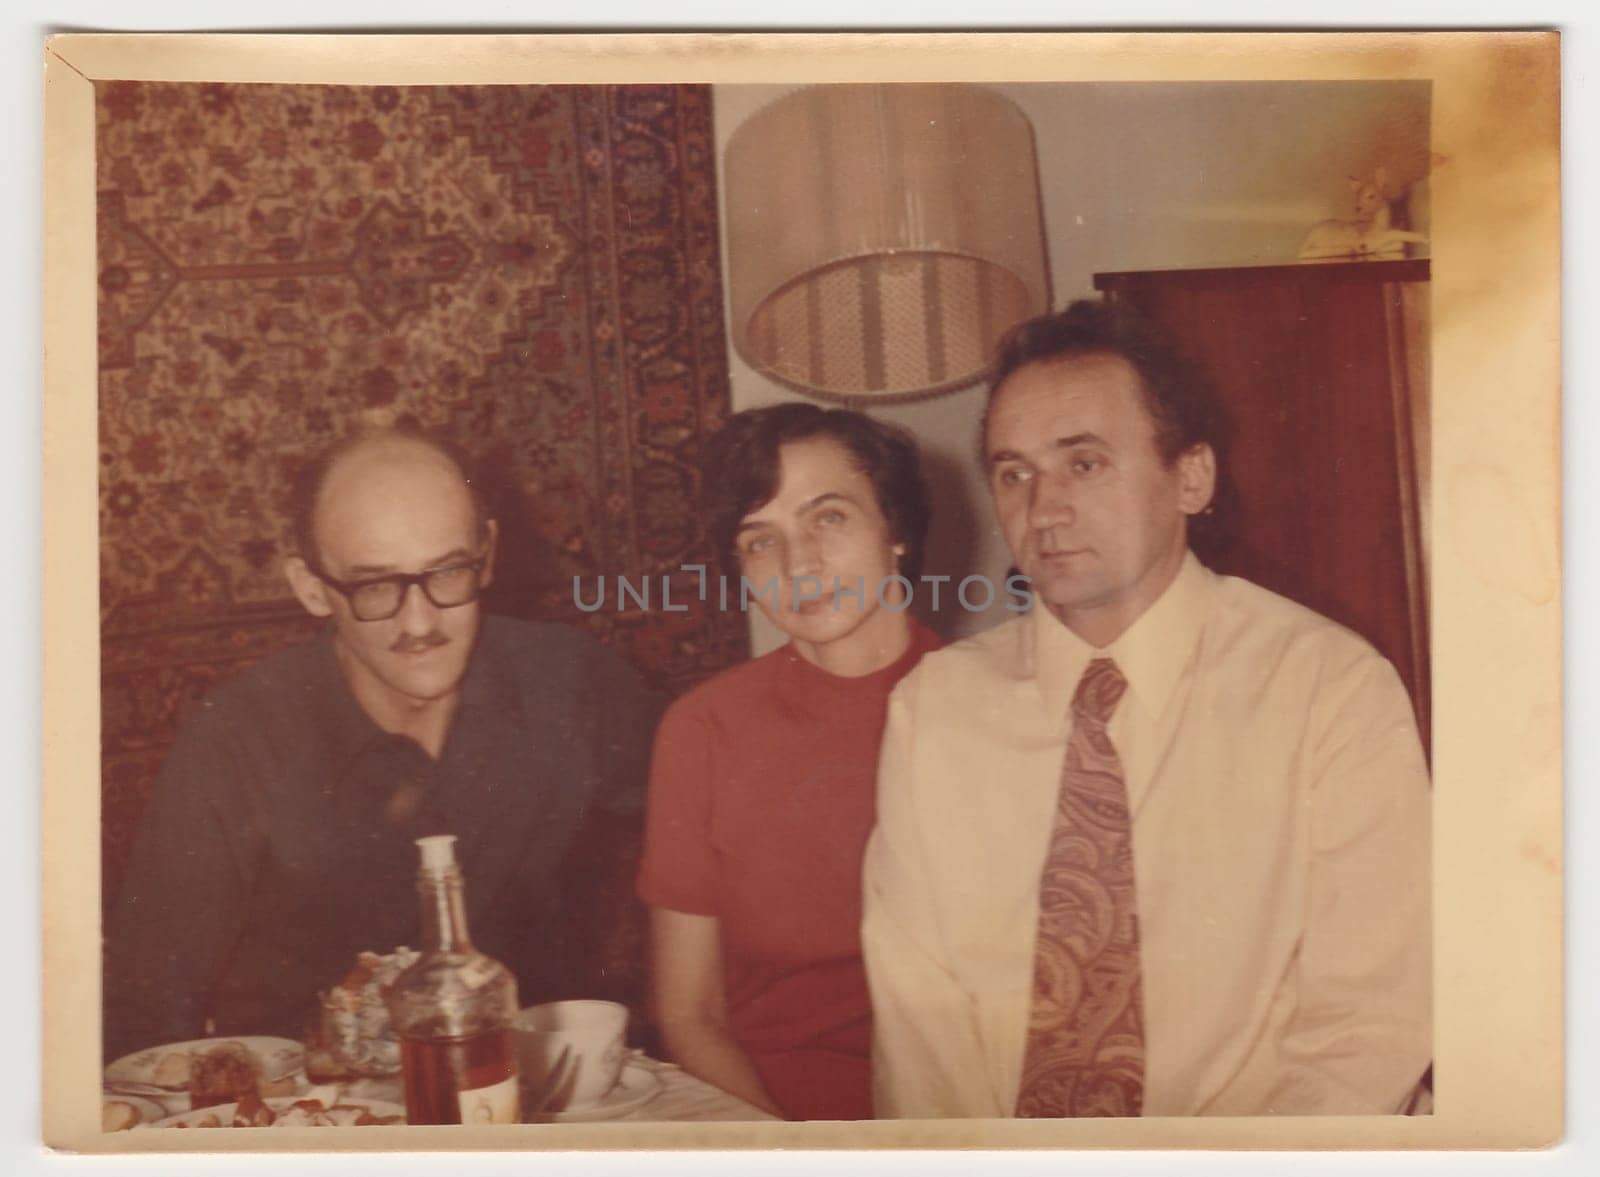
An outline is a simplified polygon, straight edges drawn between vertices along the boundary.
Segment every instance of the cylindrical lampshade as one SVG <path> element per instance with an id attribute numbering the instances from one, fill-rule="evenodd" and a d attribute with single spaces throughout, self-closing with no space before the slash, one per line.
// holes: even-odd
<path id="1" fill-rule="evenodd" d="M 731 136 L 725 159 L 726 207 L 734 342 L 751 366 L 790 386 L 827 398 L 850 400 L 904 399 L 970 384 L 981 376 L 997 339 L 1010 325 L 1046 310 L 1049 300 L 1035 153 L 1028 119 L 1012 102 L 984 88 L 954 83 L 813 86 L 783 97 L 749 117 Z"/>

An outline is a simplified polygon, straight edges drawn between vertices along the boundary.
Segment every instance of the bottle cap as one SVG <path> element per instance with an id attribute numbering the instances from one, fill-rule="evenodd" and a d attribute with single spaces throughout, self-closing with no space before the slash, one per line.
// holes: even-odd
<path id="1" fill-rule="evenodd" d="M 421 851 L 421 862 L 423 870 L 433 873 L 443 873 L 456 865 L 454 846 L 456 840 L 455 835 L 436 835 L 416 839 L 416 843 Z"/>

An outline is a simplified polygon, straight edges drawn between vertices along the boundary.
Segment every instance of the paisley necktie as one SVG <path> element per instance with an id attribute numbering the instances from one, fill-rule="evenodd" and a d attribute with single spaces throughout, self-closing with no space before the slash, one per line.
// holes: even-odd
<path id="1" fill-rule="evenodd" d="M 1105 729 L 1128 684 L 1112 660 L 1098 657 L 1087 666 L 1072 699 L 1073 726 L 1067 746 L 1049 850 L 1042 873 L 1031 1012 L 1016 1110 L 1018 1117 L 1138 1116 L 1142 1111 L 1145 1049 L 1141 992 L 1140 951 L 1130 813 L 1122 765 Z"/>

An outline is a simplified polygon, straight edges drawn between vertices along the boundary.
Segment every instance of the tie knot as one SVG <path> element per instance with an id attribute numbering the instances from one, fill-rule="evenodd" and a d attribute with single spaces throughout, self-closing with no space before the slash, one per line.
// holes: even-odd
<path id="1" fill-rule="evenodd" d="M 1090 662 L 1079 681 L 1071 705 L 1074 717 L 1092 720 L 1104 724 L 1108 722 L 1126 689 L 1127 681 L 1111 658 L 1096 658 Z"/>

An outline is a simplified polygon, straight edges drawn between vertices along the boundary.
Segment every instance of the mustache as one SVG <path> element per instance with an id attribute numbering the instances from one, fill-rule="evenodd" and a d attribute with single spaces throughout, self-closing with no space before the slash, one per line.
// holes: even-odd
<path id="1" fill-rule="evenodd" d="M 391 652 L 398 654 L 418 653 L 447 643 L 451 640 L 437 630 L 428 634 L 417 637 L 402 634 L 391 646 Z"/>

